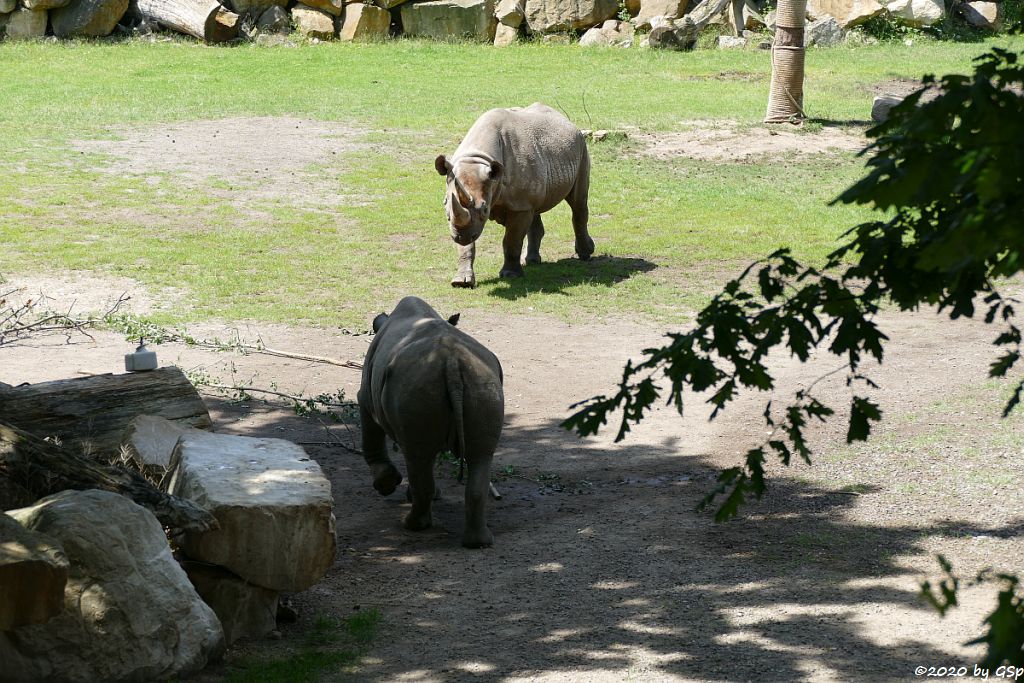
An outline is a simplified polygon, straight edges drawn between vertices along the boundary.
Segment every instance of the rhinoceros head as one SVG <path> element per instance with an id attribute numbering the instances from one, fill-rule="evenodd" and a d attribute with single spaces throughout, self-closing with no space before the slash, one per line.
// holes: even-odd
<path id="1" fill-rule="evenodd" d="M 435 160 L 435 168 L 439 174 L 446 177 L 446 195 L 444 204 L 452 238 L 459 245 L 468 245 L 479 237 L 490 214 L 491 204 L 501 179 L 503 168 L 501 162 L 474 157 L 457 159 L 454 164 L 440 154 Z"/>

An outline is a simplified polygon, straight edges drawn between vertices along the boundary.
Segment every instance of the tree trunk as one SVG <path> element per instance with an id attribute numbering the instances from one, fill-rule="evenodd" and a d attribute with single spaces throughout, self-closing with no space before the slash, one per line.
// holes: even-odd
<path id="1" fill-rule="evenodd" d="M 151 511 L 167 527 L 202 533 L 218 527 L 212 514 L 190 501 L 172 496 L 160 491 L 137 473 L 98 463 L 31 434 L 0 420 L 0 475 L 27 489 L 37 498 L 68 489 L 100 489 L 123 494 Z"/>
<path id="2" fill-rule="evenodd" d="M 133 419 L 140 415 L 153 415 L 196 428 L 207 428 L 212 424 L 205 405 L 193 386 L 177 367 L 170 366 L 147 372 L 113 375 L 103 375 L 48 382 L 0 390 L 0 420 L 15 425 L 41 438 L 54 438 L 64 445 L 86 454 L 97 454 L 108 460 L 118 455 L 124 430 Z"/>
<path id="3" fill-rule="evenodd" d="M 767 112 L 764 123 L 799 122 L 805 118 L 803 107 L 803 88 L 805 55 L 804 42 L 804 27 L 806 8 L 806 0 L 780 0 L 776 12 L 776 28 L 772 51 L 772 68 L 770 89 Z"/>
<path id="4" fill-rule="evenodd" d="M 134 13 L 157 22 L 162 25 L 196 37 L 210 43 L 224 42 L 238 37 L 240 25 L 240 16 L 225 9 L 217 0 L 132 0 Z"/>
<path id="5" fill-rule="evenodd" d="M 681 24 L 681 28 L 677 30 L 678 39 L 687 49 L 691 49 L 696 43 L 699 34 L 711 19 L 722 13 L 733 0 L 704 0 L 681 18 L 676 24 Z"/>

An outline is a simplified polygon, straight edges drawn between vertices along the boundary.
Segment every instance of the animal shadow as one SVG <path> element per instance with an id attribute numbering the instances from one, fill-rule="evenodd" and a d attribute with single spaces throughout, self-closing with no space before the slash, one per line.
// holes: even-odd
<path id="1" fill-rule="evenodd" d="M 487 295 L 509 300 L 516 300 L 534 293 L 565 294 L 566 289 L 583 284 L 611 287 L 639 273 L 645 273 L 658 268 L 656 264 L 641 258 L 595 255 L 586 262 L 574 257 L 524 266 L 525 276 L 521 278 L 507 279 L 492 277 L 481 280 L 478 285 L 491 286 Z"/>

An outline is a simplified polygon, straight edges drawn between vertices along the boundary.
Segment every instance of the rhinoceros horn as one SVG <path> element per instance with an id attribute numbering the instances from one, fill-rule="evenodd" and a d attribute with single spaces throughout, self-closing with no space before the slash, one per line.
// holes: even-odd
<path id="1" fill-rule="evenodd" d="M 470 214 L 463 202 L 463 197 L 465 197 L 467 202 L 471 201 L 457 178 L 453 177 L 453 181 L 455 186 L 455 191 L 451 199 L 451 212 L 453 225 L 462 226 L 468 224 L 470 220 Z"/>

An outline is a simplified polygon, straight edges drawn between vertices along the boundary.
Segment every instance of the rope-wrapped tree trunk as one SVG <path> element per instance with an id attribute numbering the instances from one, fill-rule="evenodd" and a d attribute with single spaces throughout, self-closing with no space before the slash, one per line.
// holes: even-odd
<path id="1" fill-rule="evenodd" d="M 806 0 L 780 0 L 776 12 L 776 27 L 772 50 L 772 65 L 771 82 L 765 123 L 799 122 L 805 118 L 803 107 L 803 89 L 805 54 L 804 41 L 804 31 L 806 7 Z"/>

